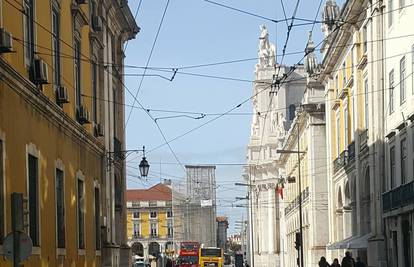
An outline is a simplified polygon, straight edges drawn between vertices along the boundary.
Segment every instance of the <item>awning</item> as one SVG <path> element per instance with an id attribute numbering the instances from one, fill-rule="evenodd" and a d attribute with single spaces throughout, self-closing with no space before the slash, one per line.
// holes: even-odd
<path id="1" fill-rule="evenodd" d="M 358 249 L 367 248 L 368 246 L 368 239 L 370 236 L 370 234 L 366 234 L 362 236 L 354 236 L 334 243 L 327 246 L 327 249 L 331 250 L 342 249 Z"/>

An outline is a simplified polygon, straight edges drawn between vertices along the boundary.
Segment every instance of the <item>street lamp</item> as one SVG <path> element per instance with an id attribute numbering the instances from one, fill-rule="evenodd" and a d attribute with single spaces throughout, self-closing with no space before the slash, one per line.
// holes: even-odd
<path id="1" fill-rule="evenodd" d="M 141 161 L 139 165 L 140 176 L 143 177 L 147 177 L 149 172 L 149 168 L 150 166 L 145 156 L 145 146 L 143 146 L 143 149 L 131 150 L 119 150 L 115 149 L 115 151 L 111 152 L 107 152 L 107 170 L 109 170 L 111 166 L 124 160 L 130 155 L 133 153 L 143 152 L 143 156 Z"/>

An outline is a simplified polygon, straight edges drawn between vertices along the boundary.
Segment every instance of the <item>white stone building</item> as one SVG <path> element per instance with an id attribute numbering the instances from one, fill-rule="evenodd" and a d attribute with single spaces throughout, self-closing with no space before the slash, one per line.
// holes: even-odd
<path id="1" fill-rule="evenodd" d="M 302 226 L 303 266 L 309 267 L 317 266 L 321 256 L 326 256 L 326 245 L 329 239 L 328 208 L 328 189 L 326 175 L 326 147 L 324 87 L 314 79 L 310 78 L 317 70 L 316 58 L 313 53 L 314 45 L 310 35 L 307 47 L 308 54 L 306 58 L 305 68 L 308 74 L 307 85 L 301 104 L 297 106 L 296 116 L 286 136 L 278 162 L 278 166 L 282 170 L 284 175 L 281 180 L 284 185 L 284 197 L 281 207 L 281 219 L 284 233 L 281 237 L 281 242 L 283 246 L 285 267 L 297 267 L 298 250 L 295 248 L 296 236 L 300 234 L 301 224 Z"/>
<path id="2" fill-rule="evenodd" d="M 244 179 L 251 184 L 249 192 L 249 254 L 249 261 L 252 267 L 282 266 L 280 262 L 280 229 L 278 204 L 279 200 L 275 191 L 280 175 L 279 171 L 276 165 L 276 150 L 284 141 L 286 132 L 293 121 L 288 119 L 289 112 L 294 112 L 295 104 L 300 103 L 305 89 L 305 81 L 303 66 L 290 67 L 276 64 L 275 59 L 275 46 L 269 42 L 268 33 L 266 27 L 262 25 L 259 46 L 259 62 L 256 66 L 255 73 L 256 77 L 253 90 L 253 102 L 254 114 L 251 129 L 251 136 L 247 154 L 247 166 L 245 170 Z M 282 78 L 289 72 L 288 79 Z"/>
<path id="3" fill-rule="evenodd" d="M 382 197 L 382 209 L 385 222 L 385 234 L 388 251 L 388 266 L 413 266 L 414 262 L 413 258 L 414 192 L 414 117 L 414 39 L 412 27 L 414 9 L 408 6 L 412 1 L 386 1 L 383 18 L 383 35 L 385 50 L 383 62 L 385 83 L 382 88 L 384 96 L 385 147 L 386 155 L 384 164 L 386 172 L 384 184 L 384 193 Z"/>

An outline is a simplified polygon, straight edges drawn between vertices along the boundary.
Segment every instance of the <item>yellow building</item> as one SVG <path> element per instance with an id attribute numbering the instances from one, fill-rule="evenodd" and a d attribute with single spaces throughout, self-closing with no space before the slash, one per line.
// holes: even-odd
<path id="1" fill-rule="evenodd" d="M 174 254 L 173 237 L 173 224 L 172 201 L 172 193 L 170 181 L 163 182 L 147 189 L 129 189 L 126 194 L 127 200 L 127 218 L 128 242 L 132 249 L 132 256 L 137 255 L 147 260 L 153 257 L 157 257 L 161 252 L 171 256 Z"/>
<path id="2" fill-rule="evenodd" d="M 3 236 L 11 232 L 11 192 L 21 193 L 28 198 L 27 233 L 33 241 L 33 253 L 23 265 L 28 266 L 99 266 L 104 263 L 113 266 L 126 266 L 123 255 L 128 253 L 126 242 L 126 225 L 124 197 L 125 187 L 124 161 L 115 166 L 105 159 L 110 155 L 106 151 L 123 150 L 124 133 L 122 127 L 124 118 L 122 106 L 114 106 L 112 102 L 123 102 L 122 82 L 123 44 L 126 40 L 133 38 L 139 30 L 125 1 L 75 0 L 0 0 L 0 193 L 0 255 L 2 251 Z M 0 266 L 12 266 L 1 255 Z"/>
<path id="3" fill-rule="evenodd" d="M 372 103 L 373 99 L 370 88 L 374 88 L 371 67 L 369 53 L 374 44 L 372 40 L 370 13 L 376 8 L 363 1 L 346 1 L 340 12 L 334 1 L 330 1 L 325 8 L 323 30 L 325 35 L 324 46 L 323 68 L 321 72 L 320 80 L 325 86 L 327 141 L 327 162 L 329 222 L 331 228 L 329 234 L 328 258 L 340 258 L 344 253 L 345 249 L 352 250 L 354 257 L 360 256 L 363 262 L 367 262 L 368 238 L 371 231 L 371 208 L 370 175 L 369 130 L 373 123 L 370 119 L 374 112 Z M 336 20 L 345 22 L 337 28 L 337 24 L 331 22 Z"/>

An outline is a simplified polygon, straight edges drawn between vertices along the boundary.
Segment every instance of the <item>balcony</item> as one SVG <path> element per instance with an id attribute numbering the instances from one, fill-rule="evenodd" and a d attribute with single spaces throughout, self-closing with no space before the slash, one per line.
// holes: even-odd
<path id="1" fill-rule="evenodd" d="M 355 142 L 353 142 L 349 144 L 348 147 L 348 163 L 352 162 L 355 158 Z"/>
<path id="2" fill-rule="evenodd" d="M 301 197 L 302 201 L 301 201 L 302 203 L 306 201 L 304 200 L 307 200 L 310 194 L 309 191 L 309 187 L 306 187 L 305 190 L 302 191 L 301 195 L 296 197 L 295 199 L 291 201 L 285 209 L 285 215 L 286 215 L 299 206 L 299 197 Z"/>
<path id="3" fill-rule="evenodd" d="M 349 151 L 345 150 L 339 155 L 339 157 L 334 160 L 333 164 L 334 174 L 342 168 L 346 166 L 348 162 L 348 152 Z"/>
<path id="4" fill-rule="evenodd" d="M 368 130 L 366 129 L 362 131 L 359 135 L 360 151 L 364 151 L 362 150 L 369 148 L 367 147 L 368 135 Z"/>
<path id="5" fill-rule="evenodd" d="M 385 193 L 384 192 L 382 196 L 383 206 L 383 213 L 388 212 L 394 209 L 401 208 L 414 203 L 414 181 L 412 181 L 408 183 L 395 188 Z"/>

